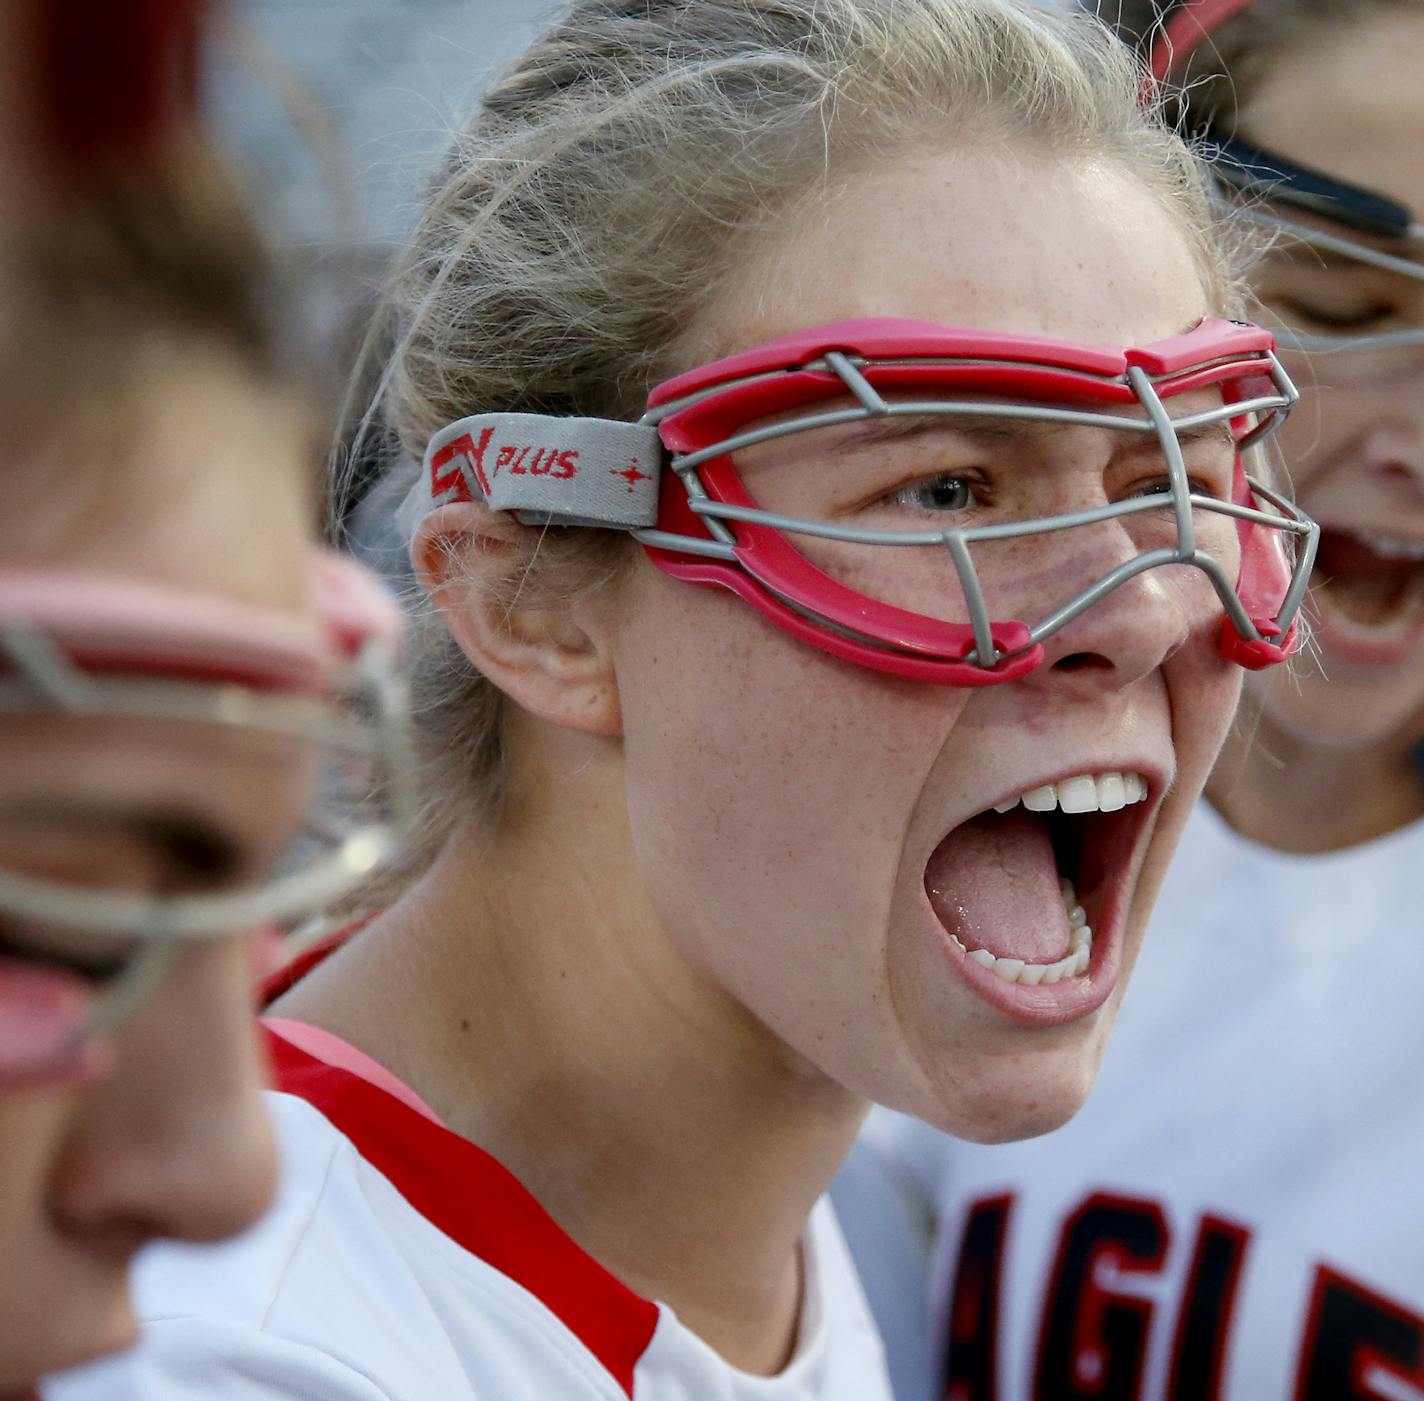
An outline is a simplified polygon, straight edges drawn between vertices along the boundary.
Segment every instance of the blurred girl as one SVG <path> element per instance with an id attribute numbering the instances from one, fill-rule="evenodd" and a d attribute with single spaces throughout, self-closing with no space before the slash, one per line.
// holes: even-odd
<path id="1" fill-rule="evenodd" d="M 208 152 L 183 127 L 147 148 L 89 167 L 82 191 L 59 179 L 13 232 L 25 296 L 0 350 L 2 481 L 0 499 L 0 1395 L 27 1395 L 39 1375 L 126 1345 L 136 1335 L 128 1268 L 137 1249 L 157 1237 L 212 1242 L 250 1225 L 269 1201 L 276 1164 L 262 1094 L 266 1066 L 251 1018 L 259 949 L 253 930 L 321 907 L 382 855 L 389 836 L 380 826 L 305 845 L 295 865 L 286 852 L 303 830 L 318 761 L 333 754 L 349 765 L 380 746 L 340 699 L 354 672 L 376 715 L 382 706 L 380 660 L 392 637 L 391 610 L 372 581 L 313 547 L 312 425 L 277 349 L 263 259 L 243 213 Z"/>

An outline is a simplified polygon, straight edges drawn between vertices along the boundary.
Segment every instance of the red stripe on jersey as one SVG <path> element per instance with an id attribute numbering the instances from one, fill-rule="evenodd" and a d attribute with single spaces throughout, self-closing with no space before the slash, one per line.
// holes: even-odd
<path id="1" fill-rule="evenodd" d="M 258 997 L 259 1006 L 264 1010 L 298 983 L 308 973 L 343 946 L 347 940 L 375 918 L 376 914 L 371 914 L 340 928 L 297 955 L 261 981 Z"/>
<path id="2" fill-rule="evenodd" d="M 307 1101 L 352 1142 L 364 1160 L 388 1179 L 409 1205 L 454 1241 L 535 1296 L 587 1347 L 632 1400 L 635 1366 L 650 1343 L 659 1318 L 658 1306 L 633 1292 L 584 1251 L 556 1223 L 507 1168 L 472 1142 L 438 1125 L 364 1079 L 310 1056 L 267 1028 L 276 1088 Z"/>

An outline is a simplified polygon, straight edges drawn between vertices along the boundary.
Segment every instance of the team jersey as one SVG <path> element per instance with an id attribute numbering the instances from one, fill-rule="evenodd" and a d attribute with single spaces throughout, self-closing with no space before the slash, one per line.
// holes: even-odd
<path id="1" fill-rule="evenodd" d="M 637 1295 L 585 1253 L 492 1156 L 445 1128 L 415 1094 L 342 1041 L 297 1023 L 269 1023 L 277 1087 L 270 1096 L 283 1162 L 277 1202 L 256 1228 L 223 1246 L 155 1246 L 137 1264 L 136 1290 L 145 1330 L 130 1353 L 49 1380 L 42 1388 L 45 1401 L 615 1401 L 890 1401 L 882 1349 L 828 1201 L 818 1204 L 803 1240 L 804 1301 L 796 1355 L 771 1379 L 738 1372 L 682 1324 L 669 1307 Z"/>
<path id="2" fill-rule="evenodd" d="M 928 1306 L 923 1328 L 888 1336 L 899 1401 L 1137 1401 L 1393 1401 L 1424 1397 L 1424 862 L 1424 822 L 1348 851 L 1303 859 L 1262 848 L 1231 832 L 1207 804 L 1200 804 L 1171 872 L 1095 1087 L 1084 1110 L 1061 1130 L 1033 1141 L 996 1147 L 964 1144 L 892 1115 L 874 1117 L 835 1198 L 878 1314 L 890 1321 Z M 915 1216 L 931 1221 L 927 1290 L 913 1277 Z"/>

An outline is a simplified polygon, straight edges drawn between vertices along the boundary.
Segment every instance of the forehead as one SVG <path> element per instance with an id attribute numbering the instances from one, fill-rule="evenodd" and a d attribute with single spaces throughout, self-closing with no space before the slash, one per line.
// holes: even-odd
<path id="1" fill-rule="evenodd" d="M 1424 13 L 1389 9 L 1365 18 L 1353 12 L 1346 23 L 1308 30 L 1300 42 L 1277 53 L 1241 111 L 1243 134 L 1282 155 L 1395 198 L 1417 212 L 1424 210 L 1424 164 L 1417 156 L 1424 135 L 1424 86 L 1419 81 L 1420 64 L 1424 61 Z"/>
<path id="2" fill-rule="evenodd" d="M 1171 337 L 1210 311 L 1189 247 L 1157 195 L 1115 165 L 1072 153 L 1019 149 L 1000 140 L 977 152 L 915 150 L 841 175 L 787 211 L 705 318 L 699 351 L 743 347 L 802 327 L 858 317 L 904 317 L 1118 347 Z"/>
<path id="3" fill-rule="evenodd" d="M 6 403 L 12 415 L 2 439 L 7 460 L 0 476 L 0 557 L 10 564 L 69 567 L 286 609 L 306 607 L 306 544 L 311 528 L 314 493 L 310 428 L 302 412 L 280 391 L 256 383 L 235 364 L 198 346 L 163 351 L 125 348 L 138 363 L 85 401 L 65 385 L 61 411 Z"/>

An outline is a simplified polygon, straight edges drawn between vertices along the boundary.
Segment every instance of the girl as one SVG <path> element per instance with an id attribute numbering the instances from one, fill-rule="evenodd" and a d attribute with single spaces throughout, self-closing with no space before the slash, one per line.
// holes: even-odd
<path id="1" fill-rule="evenodd" d="M 277 1209 L 232 1249 L 153 1258 L 145 1310 L 156 1321 L 137 1356 L 51 1387 L 52 1397 L 671 1398 L 886 1398 L 879 1349 L 823 1193 L 872 1099 L 980 1139 L 1014 1138 L 1061 1123 L 1085 1095 L 1167 856 L 1234 709 L 1240 669 L 1281 658 L 1304 577 L 1283 546 L 1310 534 L 1290 508 L 1247 484 L 1238 455 L 1293 399 L 1261 331 L 1216 319 L 1233 298 L 1198 177 L 1182 146 L 1138 113 L 1130 70 L 1096 26 L 996 0 L 582 0 L 493 89 L 451 158 L 395 289 L 402 320 L 384 402 L 389 424 L 415 458 L 403 514 L 430 616 L 415 662 L 427 807 L 418 865 L 381 915 L 300 970 L 271 1010 L 287 1176 Z"/>
<path id="2" fill-rule="evenodd" d="M 1124 3 L 1118 25 L 1179 95 L 1186 123 L 1215 151 L 1224 191 L 1240 190 L 1249 217 L 1275 231 L 1272 249 L 1254 272 L 1255 291 L 1312 403 L 1280 436 L 1302 504 L 1323 523 L 1313 591 L 1319 665 L 1255 679 L 1170 878 L 1103 1076 L 1085 1113 L 1053 1138 L 991 1155 L 907 1128 L 887 1131 L 940 1217 L 930 1287 L 940 1359 L 914 1386 L 907 1354 L 903 1395 L 999 1396 L 1358 1397 L 1417 1391 L 1424 1379 L 1424 1272 L 1417 1241 L 1424 1106 L 1408 1091 L 1424 1048 L 1412 978 L 1424 916 L 1424 788 L 1419 761 L 1424 719 L 1424 268 L 1421 252 L 1424 12 L 1413 0 L 1340 6 L 1305 0 L 1236 1 L 1168 9 Z M 1111 1251 L 1134 1277 L 1105 1284 L 1092 1266 Z"/>
<path id="3" fill-rule="evenodd" d="M 347 675 L 362 666 L 365 697 L 391 633 L 391 611 L 372 582 L 312 549 L 311 423 L 288 389 L 266 308 L 261 260 L 228 187 L 186 131 L 167 131 L 159 149 L 90 172 L 82 196 L 65 185 L 18 230 L 26 295 L 15 336 L 2 343 L 4 506 L 0 521 L 0 1396 L 30 1396 L 37 1376 L 131 1343 L 136 1328 L 128 1277 L 132 1255 L 154 1237 L 212 1242 L 248 1226 L 268 1203 L 276 1168 L 261 1094 L 265 1067 L 251 1023 L 256 926 L 310 912 L 365 872 L 389 840 L 379 825 L 313 844 L 295 867 L 286 857 L 312 799 L 312 766 L 325 751 L 357 763 L 371 736 L 340 702 Z"/>

